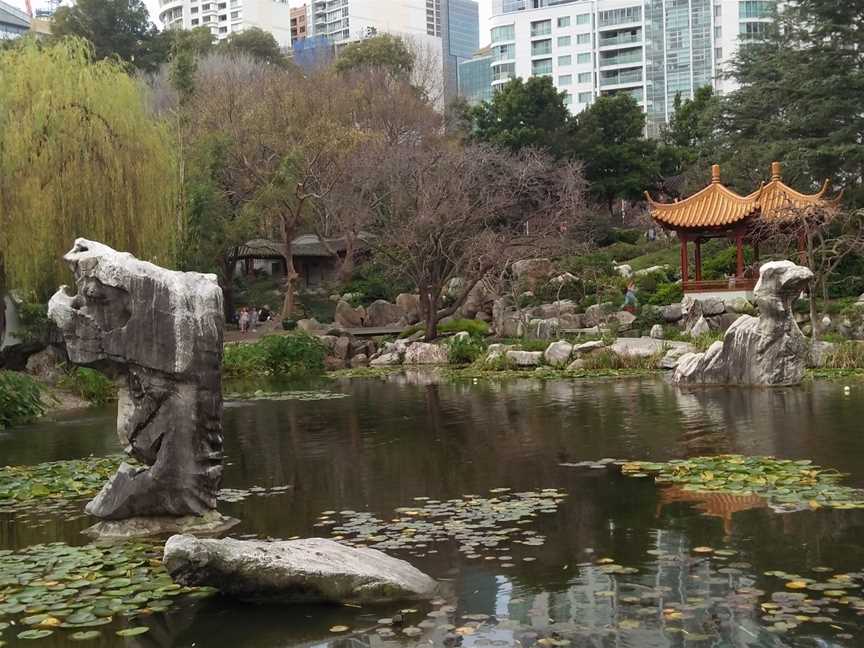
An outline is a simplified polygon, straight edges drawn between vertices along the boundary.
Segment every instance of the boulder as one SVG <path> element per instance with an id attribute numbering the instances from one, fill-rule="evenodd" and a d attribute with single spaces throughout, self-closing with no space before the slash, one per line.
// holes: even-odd
<path id="1" fill-rule="evenodd" d="M 728 312 L 721 315 L 707 318 L 710 327 L 712 331 L 726 332 L 741 315 L 733 312 Z"/>
<path id="2" fill-rule="evenodd" d="M 824 367 L 830 354 L 836 350 L 836 344 L 822 341 L 817 341 L 811 345 L 808 367 L 817 368 Z"/>
<path id="3" fill-rule="evenodd" d="M 401 312 L 402 316 L 408 324 L 414 324 L 418 322 L 420 317 L 420 311 L 419 294 L 401 293 L 396 298 L 395 303 Z"/>
<path id="4" fill-rule="evenodd" d="M 570 363 L 565 370 L 570 371 L 578 371 L 584 369 L 586 363 L 584 359 L 577 359 Z"/>
<path id="5" fill-rule="evenodd" d="M 595 327 L 605 322 L 608 316 L 615 312 L 615 305 L 611 302 L 605 302 L 607 303 L 591 305 L 587 308 L 584 318 L 585 327 Z"/>
<path id="6" fill-rule="evenodd" d="M 506 355 L 507 351 L 511 350 L 513 346 L 501 344 L 491 344 L 487 349 L 485 360 L 488 362 L 494 362 Z"/>
<path id="7" fill-rule="evenodd" d="M 530 289 L 532 289 L 545 283 L 554 273 L 554 269 L 551 261 L 547 258 L 537 258 L 535 259 L 528 259 L 515 262 L 512 266 L 512 271 L 516 279 Z"/>
<path id="8" fill-rule="evenodd" d="M 323 332 L 327 328 L 314 318 L 298 320 L 297 324 L 297 328 L 311 335 L 317 335 Z"/>
<path id="9" fill-rule="evenodd" d="M 698 337 L 710 333 L 712 329 L 708 321 L 704 316 L 700 316 L 688 329 L 687 331 L 691 337 Z"/>
<path id="10" fill-rule="evenodd" d="M 755 308 L 750 301 L 743 297 L 738 297 L 729 304 L 729 309 L 734 313 L 755 316 L 757 313 Z"/>
<path id="11" fill-rule="evenodd" d="M 723 341 L 714 343 L 706 353 L 688 354 L 682 358 L 674 376 L 675 381 L 682 384 L 709 384 L 782 386 L 799 384 L 803 378 L 810 355 L 809 346 L 794 319 L 792 305 L 814 275 L 809 269 L 787 261 L 765 263 L 760 270 L 760 277 L 754 292 L 755 301 L 760 313 L 760 317 L 742 316 L 727 331 Z"/>
<path id="12" fill-rule="evenodd" d="M 327 350 L 326 364 L 328 369 L 339 369 L 347 367 L 351 349 L 351 340 L 347 337 L 339 337 L 327 335 L 317 337 Z"/>
<path id="13" fill-rule="evenodd" d="M 640 277 L 658 273 L 664 273 L 669 270 L 669 266 L 663 265 L 655 265 L 645 269 L 639 270 L 634 273 L 635 276 Z"/>
<path id="14" fill-rule="evenodd" d="M 568 272 L 563 273 L 552 277 L 548 282 L 553 285 L 558 286 L 566 285 L 578 282 L 580 280 L 575 276 Z"/>
<path id="15" fill-rule="evenodd" d="M 668 323 L 675 323 L 681 320 L 684 315 L 681 303 L 677 304 L 674 304 L 662 307 L 661 314 L 664 320 Z"/>
<path id="16" fill-rule="evenodd" d="M 530 309 L 530 313 L 533 318 L 542 319 L 558 318 L 564 315 L 575 314 L 578 307 L 572 300 L 562 300 L 553 303 L 540 305 Z"/>
<path id="17" fill-rule="evenodd" d="M 461 317 L 468 319 L 475 319 L 480 312 L 489 310 L 491 311 L 495 296 L 494 292 L 490 289 L 486 282 L 481 280 L 470 290 L 464 302 L 458 311 Z"/>
<path id="18" fill-rule="evenodd" d="M 533 319 L 529 321 L 524 335 L 530 339 L 543 340 L 550 340 L 557 337 L 560 327 L 560 321 L 556 318 L 551 318 L 547 319 Z"/>
<path id="19" fill-rule="evenodd" d="M 665 335 L 663 327 L 659 323 L 652 326 L 650 331 L 649 336 L 654 339 L 660 340 L 664 339 Z"/>
<path id="20" fill-rule="evenodd" d="M 350 363 L 350 368 L 360 368 L 369 366 L 369 359 L 367 355 L 363 353 L 355 355 L 351 358 Z"/>
<path id="21" fill-rule="evenodd" d="M 215 512 L 222 473 L 222 421 L 221 366 L 224 316 L 222 291 L 215 275 L 167 270 L 97 242 L 79 238 L 64 258 L 74 275 L 77 289 L 75 296 L 64 286 L 49 300 L 48 315 L 61 332 L 70 361 L 77 365 L 107 367 L 123 378 L 118 397 L 117 434 L 127 453 L 136 460 L 136 464 L 124 463 L 86 507 L 87 513 L 104 520 L 125 521 L 129 518 L 203 516 Z"/>
<path id="22" fill-rule="evenodd" d="M 391 326 L 400 322 L 404 315 L 402 309 L 398 306 L 384 300 L 377 300 L 366 308 L 365 320 L 363 320 L 365 327 L 375 328 Z"/>
<path id="23" fill-rule="evenodd" d="M 558 317 L 560 329 L 564 329 L 577 330 L 585 328 L 584 315 L 575 313 L 570 313 L 568 314 L 564 314 Z"/>
<path id="24" fill-rule="evenodd" d="M 660 340 L 647 337 L 640 338 L 619 338 L 608 348 L 620 356 L 626 356 L 648 358 L 662 353 L 669 349 L 682 349 L 693 350 L 689 343 Z"/>
<path id="25" fill-rule="evenodd" d="M 224 594 L 246 600 L 270 600 L 287 603 L 327 603 L 361 605 L 400 601 L 425 600 L 436 594 L 438 586 L 435 581 L 406 562 L 369 548 L 353 548 L 328 539 L 316 538 L 276 542 L 227 539 L 198 539 L 189 535 L 174 535 L 166 542 L 163 563 L 175 582 L 185 586 L 214 587 Z"/>
<path id="26" fill-rule="evenodd" d="M 824 315 L 821 320 L 819 324 L 820 324 L 820 332 L 826 332 L 831 330 L 833 322 L 830 316 Z"/>
<path id="27" fill-rule="evenodd" d="M 619 311 L 613 314 L 614 319 L 617 321 L 620 329 L 625 330 L 629 329 L 636 320 L 636 316 L 631 313 L 627 311 Z"/>
<path id="28" fill-rule="evenodd" d="M 400 354 L 397 351 L 393 350 L 383 352 L 369 362 L 370 366 L 374 367 L 391 366 L 400 365 L 402 362 Z"/>
<path id="29" fill-rule="evenodd" d="M 724 301 L 720 299 L 710 298 L 700 300 L 703 316 L 709 317 L 721 315 L 726 312 L 726 305 Z"/>
<path id="30" fill-rule="evenodd" d="M 49 347 L 44 350 L 28 357 L 26 363 L 26 372 L 50 384 L 54 385 L 64 376 L 64 372 L 61 366 L 62 360 L 53 347 Z"/>
<path id="31" fill-rule="evenodd" d="M 573 345 L 568 342 L 559 340 L 551 344 L 545 351 L 543 356 L 547 364 L 556 367 L 560 367 L 566 365 L 569 361 L 573 351 Z"/>
<path id="32" fill-rule="evenodd" d="M 534 352 L 514 350 L 510 350 L 506 352 L 506 358 L 513 364 L 518 367 L 536 367 L 541 365 L 543 360 L 543 352 Z"/>
<path id="33" fill-rule="evenodd" d="M 660 369 L 671 371 L 676 369 L 682 357 L 693 352 L 694 348 L 688 344 L 682 344 L 682 345 L 669 348 L 661 360 L 659 366 Z"/>
<path id="34" fill-rule="evenodd" d="M 585 355 L 604 348 L 606 346 L 601 340 L 595 340 L 576 345 L 573 350 L 573 353 L 577 355 Z"/>
<path id="35" fill-rule="evenodd" d="M 364 320 L 366 315 L 365 310 L 361 307 L 353 308 L 347 301 L 339 301 L 336 306 L 334 318 L 335 324 L 341 328 L 346 329 L 362 328 L 364 324 Z"/>
<path id="36" fill-rule="evenodd" d="M 419 342 L 415 342 L 407 348 L 404 357 L 404 365 L 425 365 L 448 364 L 448 353 L 445 347 L 429 343 Z"/>
<path id="37" fill-rule="evenodd" d="M 633 275 L 633 271 L 632 266 L 624 264 L 620 265 L 614 266 L 614 270 L 623 278 L 628 278 Z"/>

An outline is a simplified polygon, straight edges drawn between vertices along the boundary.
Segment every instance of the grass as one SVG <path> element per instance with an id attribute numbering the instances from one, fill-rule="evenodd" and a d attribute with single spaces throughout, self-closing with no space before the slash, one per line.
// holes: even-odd
<path id="1" fill-rule="evenodd" d="M 75 367 L 58 381 L 58 386 L 62 389 L 66 390 L 89 402 L 92 406 L 100 406 L 117 399 L 117 387 L 113 381 L 99 371 L 82 367 Z"/>
<path id="2" fill-rule="evenodd" d="M 269 335 L 254 343 L 248 344 L 231 344 L 225 346 L 223 361 L 223 374 L 228 378 L 235 378 L 255 376 L 285 376 L 323 372 L 326 349 L 318 339 L 303 333 L 287 335 Z"/>
<path id="3" fill-rule="evenodd" d="M 847 341 L 840 344 L 832 351 L 826 355 L 825 362 L 823 369 L 830 370 L 857 371 L 864 372 L 864 343 L 856 341 Z"/>

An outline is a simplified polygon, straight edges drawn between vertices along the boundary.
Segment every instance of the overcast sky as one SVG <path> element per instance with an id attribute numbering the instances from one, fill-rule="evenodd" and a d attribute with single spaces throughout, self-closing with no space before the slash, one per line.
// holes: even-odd
<path id="1" fill-rule="evenodd" d="M 491 0 L 477 0 L 480 7 L 480 46 L 484 45 L 488 43 L 488 30 L 486 26 L 491 10 Z M 158 24 L 159 0 L 144 0 L 147 6 L 152 20 Z M 25 0 L 4 0 L 15 6 L 25 10 Z M 289 0 L 290 6 L 298 6 L 304 4 L 304 0 Z M 35 8 L 41 6 L 42 0 L 31 0 Z M 397 0 L 376 0 L 382 3 L 392 2 Z M 64 0 L 63 4 L 71 4 L 70 0 Z"/>

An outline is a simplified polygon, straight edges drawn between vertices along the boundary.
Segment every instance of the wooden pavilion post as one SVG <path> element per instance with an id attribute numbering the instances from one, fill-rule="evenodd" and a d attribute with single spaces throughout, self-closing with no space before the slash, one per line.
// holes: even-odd
<path id="1" fill-rule="evenodd" d="M 679 232 L 679 237 L 681 244 L 681 250 L 680 254 L 681 258 L 681 266 L 682 288 L 686 284 L 689 279 L 689 263 L 687 245 L 687 236 Z"/>
<path id="2" fill-rule="evenodd" d="M 736 247 L 737 257 L 736 278 L 739 279 L 743 278 L 744 274 L 744 261 L 743 238 L 741 231 L 739 230 L 736 234 Z"/>
<path id="3" fill-rule="evenodd" d="M 698 283 L 702 281 L 702 257 L 701 252 L 702 238 L 695 238 L 695 279 Z"/>

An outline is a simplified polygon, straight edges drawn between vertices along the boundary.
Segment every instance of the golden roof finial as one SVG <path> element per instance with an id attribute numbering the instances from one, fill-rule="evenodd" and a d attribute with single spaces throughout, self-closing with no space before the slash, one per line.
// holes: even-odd
<path id="1" fill-rule="evenodd" d="M 778 161 L 774 161 L 771 166 L 772 180 L 780 180 L 782 175 L 782 164 Z"/>
<path id="2" fill-rule="evenodd" d="M 712 167 L 712 183 L 720 183 L 721 177 L 721 168 L 719 164 L 713 164 Z"/>

